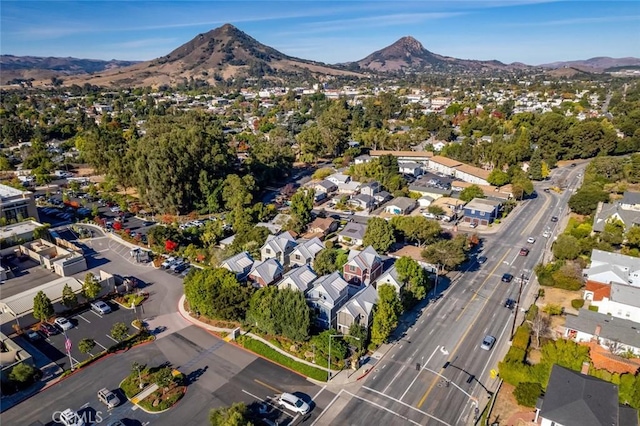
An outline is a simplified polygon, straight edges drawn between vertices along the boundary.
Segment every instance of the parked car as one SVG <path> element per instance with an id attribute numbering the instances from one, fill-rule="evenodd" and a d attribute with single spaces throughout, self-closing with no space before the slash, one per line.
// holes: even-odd
<path id="1" fill-rule="evenodd" d="M 545 238 L 549 238 L 551 234 L 549 231 L 545 230 L 543 234 L 544 239 Z"/>
<path id="2" fill-rule="evenodd" d="M 508 300 L 507 298 L 504 304 L 504 307 L 508 307 L 507 308 L 512 310 L 515 307 L 516 301 L 512 299 L 508 298 Z"/>
<path id="3" fill-rule="evenodd" d="M 119 399 L 114 393 L 106 388 L 103 388 L 98 391 L 97 395 L 99 400 L 105 404 L 110 409 L 115 407 L 119 405 L 121 401 Z"/>
<path id="4" fill-rule="evenodd" d="M 483 264 L 487 261 L 487 257 L 483 256 L 479 256 L 477 259 L 477 261 L 479 264 Z"/>
<path id="5" fill-rule="evenodd" d="M 513 277 L 514 276 L 508 273 L 504 273 L 501 279 L 502 282 L 504 282 L 508 283 L 512 281 Z"/>
<path id="6" fill-rule="evenodd" d="M 298 413 L 302 415 L 306 415 L 310 409 L 309 405 L 300 398 L 290 393 L 282 393 L 279 397 L 277 402 L 280 406 L 289 410 L 293 412 Z"/>
<path id="7" fill-rule="evenodd" d="M 27 338 L 31 341 L 36 341 L 42 339 L 42 335 L 37 331 L 32 329 L 29 329 L 25 334 Z"/>
<path id="8" fill-rule="evenodd" d="M 111 312 L 111 308 L 106 302 L 102 301 L 95 301 L 91 303 L 91 309 L 95 312 L 101 315 L 103 315 L 107 314 Z"/>
<path id="9" fill-rule="evenodd" d="M 469 227 L 471 228 L 475 228 L 477 227 L 477 223 L 475 222 L 471 222 L 473 223 L 470 223 Z"/>
<path id="10" fill-rule="evenodd" d="M 176 259 L 173 257 L 168 257 L 161 265 L 161 267 L 165 269 L 169 268 L 175 261 Z"/>
<path id="11" fill-rule="evenodd" d="M 189 267 L 189 263 L 187 262 L 185 262 L 181 264 L 176 266 L 175 269 L 173 269 L 175 273 L 180 273 L 187 269 Z"/>
<path id="12" fill-rule="evenodd" d="M 495 337 L 490 335 L 486 335 L 483 340 L 481 346 L 480 344 L 480 348 L 487 351 L 491 349 L 495 343 L 496 339 Z"/>
<path id="13" fill-rule="evenodd" d="M 84 426 L 85 424 L 84 420 L 77 413 L 69 408 L 59 413 L 59 420 L 63 425 L 68 426 Z"/>
<path id="14" fill-rule="evenodd" d="M 552 216 L 550 220 L 552 221 L 550 222 L 558 222 L 558 218 L 556 216 Z"/>
<path id="15" fill-rule="evenodd" d="M 54 324 L 60 328 L 61 330 L 65 331 L 70 329 L 73 328 L 73 325 L 67 318 L 63 317 L 59 317 L 55 319 Z"/>
<path id="16" fill-rule="evenodd" d="M 535 243 L 536 239 L 534 237 L 530 237 L 527 239 L 527 243 L 531 244 Z"/>
<path id="17" fill-rule="evenodd" d="M 519 252 L 519 255 L 522 256 L 527 256 L 529 253 L 529 249 L 525 248 L 521 248 Z"/>
<path id="18" fill-rule="evenodd" d="M 120 212 L 120 208 L 118 206 L 114 206 L 110 208 L 110 211 L 114 213 L 118 213 Z"/>
<path id="19" fill-rule="evenodd" d="M 40 332 L 44 334 L 47 338 L 53 335 L 59 334 L 59 330 L 50 324 L 46 323 L 41 323 L 39 328 Z"/>

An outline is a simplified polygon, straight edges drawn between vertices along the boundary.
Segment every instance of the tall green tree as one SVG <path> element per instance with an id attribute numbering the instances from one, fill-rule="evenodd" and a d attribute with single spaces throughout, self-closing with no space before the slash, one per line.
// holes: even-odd
<path id="1" fill-rule="evenodd" d="M 399 317 L 402 311 L 402 306 L 395 289 L 391 285 L 383 284 L 378 287 L 378 291 L 379 297 L 377 305 L 374 309 L 373 320 L 371 331 L 371 340 L 376 346 L 386 342 L 393 331 L 397 327 Z"/>
<path id="2" fill-rule="evenodd" d="M 564 234 L 560 234 L 557 238 L 553 245 L 553 253 L 556 258 L 561 260 L 566 259 L 572 260 L 577 258 L 580 253 L 580 247 L 576 238 L 570 235 Z"/>
<path id="3" fill-rule="evenodd" d="M 338 253 L 336 249 L 330 248 L 325 248 L 319 252 L 314 260 L 313 264 L 313 268 L 316 273 L 320 276 L 332 273 L 336 270 L 336 259 Z"/>
<path id="4" fill-rule="evenodd" d="M 425 298 L 430 285 L 428 275 L 425 269 L 417 262 L 409 257 L 403 256 L 394 263 L 399 279 L 404 285 L 401 297 L 405 309 L 409 308 L 419 301 Z"/>
<path id="5" fill-rule="evenodd" d="M 631 226 L 625 234 L 626 244 L 633 248 L 640 249 L 640 226 Z"/>
<path id="6" fill-rule="evenodd" d="M 210 410 L 209 421 L 211 426 L 252 426 L 253 424 L 249 417 L 249 411 L 244 403 L 235 403 L 229 407 L 222 407 Z"/>
<path id="7" fill-rule="evenodd" d="M 299 233 L 303 231 L 312 219 L 311 212 L 313 208 L 314 196 L 314 190 L 307 188 L 303 189 L 299 189 L 291 198 L 291 203 L 292 229 Z"/>
<path id="8" fill-rule="evenodd" d="M 485 198 L 483 190 L 477 185 L 474 184 L 464 189 L 460 192 L 459 198 L 461 201 L 468 202 L 475 198 Z"/>
<path id="9" fill-rule="evenodd" d="M 251 294 L 251 289 L 246 286 L 241 286 L 234 273 L 224 268 L 215 268 L 211 269 L 199 269 L 189 274 L 184 281 L 185 296 L 192 311 L 210 318 L 231 321 L 239 321 L 244 319 Z"/>
<path id="10" fill-rule="evenodd" d="M 393 228 L 404 236 L 405 239 L 415 242 L 420 246 L 433 243 L 438 239 L 442 232 L 442 228 L 439 222 L 434 220 L 430 220 L 422 216 L 397 216 L 392 218 L 390 222 Z"/>
<path id="11" fill-rule="evenodd" d="M 449 270 L 453 270 L 465 261 L 467 256 L 466 251 L 466 235 L 460 234 L 452 240 L 441 240 L 426 247 L 422 252 L 422 257 L 428 262 L 435 265 L 438 264 L 443 268 Z"/>
<path id="12" fill-rule="evenodd" d="M 303 341 L 308 339 L 311 319 L 311 313 L 302 292 L 289 289 L 280 289 L 273 286 L 260 289 L 252 296 L 247 314 L 247 322 L 266 333 L 274 335 L 281 335 L 295 341 Z"/>
<path id="13" fill-rule="evenodd" d="M 98 280 L 95 275 L 91 273 L 87 273 L 84 281 L 82 285 L 82 289 L 81 291 L 83 296 L 88 300 L 92 300 L 96 298 L 100 293 L 102 289 L 101 283 Z"/>
<path id="14" fill-rule="evenodd" d="M 599 202 L 605 202 L 609 201 L 609 194 L 602 189 L 602 185 L 597 183 L 592 183 L 588 184 L 583 184 L 578 191 L 569 198 L 568 204 L 573 212 L 583 215 L 590 215 L 595 211 Z"/>
<path id="15" fill-rule="evenodd" d="M 505 172 L 498 168 L 494 168 L 490 173 L 487 180 L 491 185 L 500 186 L 506 185 L 510 180 L 509 175 Z"/>
<path id="16" fill-rule="evenodd" d="M 62 292 L 62 303 L 66 308 L 70 309 L 76 307 L 78 304 L 77 296 L 75 293 L 68 284 L 65 284 L 65 285 Z"/>
<path id="17" fill-rule="evenodd" d="M 34 317 L 40 321 L 44 321 L 51 317 L 54 313 L 53 305 L 50 299 L 46 295 L 43 291 L 39 291 L 34 299 L 33 309 L 33 313 Z"/>
<path id="18" fill-rule="evenodd" d="M 363 241 L 363 245 L 367 246 L 371 245 L 375 250 L 381 253 L 386 253 L 395 241 L 395 237 L 393 228 L 389 222 L 384 219 L 376 217 L 372 217 L 368 222 Z"/>
<path id="19" fill-rule="evenodd" d="M 96 346 L 96 344 L 94 340 L 89 338 L 83 338 L 78 344 L 78 349 L 81 353 L 86 354 L 90 354 L 91 350 Z"/>
<path id="20" fill-rule="evenodd" d="M 532 179 L 538 181 L 542 180 L 543 178 L 542 161 L 542 157 L 539 150 L 535 150 L 529 164 L 529 173 Z"/>
<path id="21" fill-rule="evenodd" d="M 617 219 L 610 219 L 606 221 L 603 231 L 599 236 L 601 241 L 614 245 L 619 245 L 623 243 L 624 237 L 624 223 Z"/>

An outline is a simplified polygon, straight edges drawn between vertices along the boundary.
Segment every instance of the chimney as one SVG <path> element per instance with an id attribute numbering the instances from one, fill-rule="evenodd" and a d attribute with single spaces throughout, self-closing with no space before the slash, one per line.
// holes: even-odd
<path id="1" fill-rule="evenodd" d="M 590 366 L 589 362 L 586 361 L 582 363 L 581 372 L 581 374 L 586 375 L 588 375 L 589 370 Z"/>

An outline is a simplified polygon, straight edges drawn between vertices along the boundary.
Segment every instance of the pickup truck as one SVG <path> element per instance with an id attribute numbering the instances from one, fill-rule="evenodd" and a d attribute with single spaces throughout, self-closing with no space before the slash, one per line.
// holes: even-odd
<path id="1" fill-rule="evenodd" d="M 115 407 L 119 405 L 120 401 L 118 397 L 111 391 L 106 388 L 104 388 L 98 391 L 98 399 L 106 405 L 110 409 Z"/>

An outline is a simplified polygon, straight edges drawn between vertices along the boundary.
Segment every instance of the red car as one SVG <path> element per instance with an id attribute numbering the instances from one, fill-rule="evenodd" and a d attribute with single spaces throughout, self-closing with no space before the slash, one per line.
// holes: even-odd
<path id="1" fill-rule="evenodd" d="M 525 248 L 521 248 L 520 252 L 519 253 L 520 256 L 527 256 L 529 253 L 529 249 Z"/>
<path id="2" fill-rule="evenodd" d="M 46 323 L 42 323 L 39 328 L 40 332 L 43 333 L 46 337 L 50 337 L 50 336 L 59 334 L 59 330 L 50 324 Z"/>

